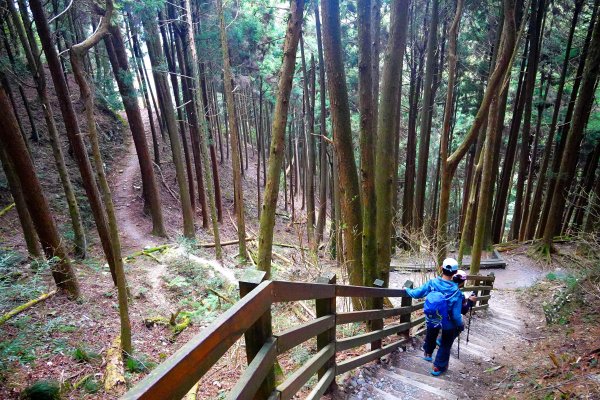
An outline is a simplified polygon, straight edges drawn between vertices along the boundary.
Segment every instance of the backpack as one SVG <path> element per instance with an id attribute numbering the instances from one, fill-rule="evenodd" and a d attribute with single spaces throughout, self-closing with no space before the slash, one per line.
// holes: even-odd
<path id="1" fill-rule="evenodd" d="M 428 327 L 439 328 L 448 327 L 450 321 L 449 320 L 448 299 L 441 292 L 433 291 L 426 296 L 424 306 L 424 311 L 427 324 Z"/>

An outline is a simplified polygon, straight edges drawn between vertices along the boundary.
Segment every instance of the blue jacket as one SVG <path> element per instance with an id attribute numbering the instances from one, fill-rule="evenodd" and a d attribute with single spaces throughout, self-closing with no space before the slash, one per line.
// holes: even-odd
<path id="1" fill-rule="evenodd" d="M 414 289 L 406 288 L 406 291 L 409 296 L 413 298 L 422 298 L 427 296 L 432 291 L 438 291 L 448 298 L 449 319 L 452 326 L 448 329 L 455 329 L 463 326 L 462 313 L 461 314 L 464 298 L 463 293 L 459 290 L 458 285 L 452 281 L 445 280 L 440 277 L 430 280 L 420 287 Z"/>

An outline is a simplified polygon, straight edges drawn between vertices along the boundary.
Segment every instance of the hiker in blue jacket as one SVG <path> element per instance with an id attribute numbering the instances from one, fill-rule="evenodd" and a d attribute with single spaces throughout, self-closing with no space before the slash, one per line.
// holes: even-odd
<path id="1" fill-rule="evenodd" d="M 411 298 L 422 298 L 427 296 L 424 309 L 426 316 L 427 333 L 423 347 L 425 360 L 432 361 L 432 355 L 436 345 L 436 339 L 441 329 L 441 342 L 431 372 L 435 377 L 448 370 L 450 352 L 454 339 L 464 328 L 462 316 L 463 295 L 458 286 L 452 279 L 458 270 L 458 262 L 452 258 L 446 258 L 442 264 L 442 275 L 427 282 L 419 288 L 405 290 Z"/>

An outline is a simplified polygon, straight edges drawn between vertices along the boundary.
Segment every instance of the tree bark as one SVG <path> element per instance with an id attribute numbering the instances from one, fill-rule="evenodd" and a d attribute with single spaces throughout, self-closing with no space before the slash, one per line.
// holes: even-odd
<path id="1" fill-rule="evenodd" d="M 239 253 L 242 263 L 245 263 L 248 258 L 245 239 L 246 235 L 244 211 L 244 205 L 242 181 L 241 152 L 238 126 L 235 119 L 236 118 L 233 89 L 232 84 L 232 76 L 229 56 L 228 41 L 223 10 L 222 0 L 217 0 L 217 6 L 220 24 L 220 36 L 223 60 L 224 82 L 224 94 L 226 98 L 229 121 L 229 129 L 231 136 L 231 143 L 235 209 L 236 215 L 238 236 L 240 241 L 239 246 Z"/>
<path id="2" fill-rule="evenodd" d="M 108 227 L 101 197 L 95 181 L 94 175 L 80 129 L 77 117 L 75 113 L 57 51 L 52 40 L 52 34 L 49 27 L 41 0 L 30 0 L 29 4 L 50 72 L 59 103 L 70 145 L 74 153 L 94 218 L 105 255 L 110 268 L 114 284 L 118 284 L 114 265 L 115 261 L 109 235 Z"/>
<path id="3" fill-rule="evenodd" d="M 122 100 L 138 157 L 141 174 L 144 199 L 152 217 L 153 227 L 152 234 L 166 237 L 166 231 L 164 225 L 160 198 L 153 167 L 146 139 L 145 131 L 140 109 L 139 108 L 137 95 L 133 86 L 123 39 L 118 26 L 112 25 L 108 28 L 111 35 L 104 38 L 105 45 Z"/>
<path id="4" fill-rule="evenodd" d="M 401 83 L 399 77 L 402 66 L 406 44 L 409 0 L 394 0 L 392 4 L 390 28 L 390 36 L 385 50 L 382 82 L 381 101 L 379 115 L 376 151 L 375 177 L 376 205 L 376 226 L 377 264 L 376 277 L 384 281 L 384 286 L 388 287 L 392 244 L 392 224 L 394 219 L 393 212 L 394 206 L 392 202 L 393 196 L 394 181 L 396 177 L 395 164 L 395 149 L 390 144 L 395 142 L 395 135 L 397 135 L 395 120 L 399 119 L 397 103 L 400 99 L 400 91 Z"/>
<path id="5" fill-rule="evenodd" d="M 542 252 L 552 251 L 552 242 L 556 229 L 560 224 L 566 201 L 568 184 L 573 175 L 574 169 L 572 160 L 576 157 L 588 118 L 594 101 L 595 89 L 595 83 L 598 78 L 600 70 L 600 18 L 596 17 L 596 20 L 581 82 L 581 88 L 577 97 L 569 130 L 566 139 L 559 171 L 553 193 L 543 237 Z"/>
<path id="6" fill-rule="evenodd" d="M 272 254 L 273 232 L 278 195 L 280 178 L 285 150 L 285 131 L 290 97 L 295 67 L 297 48 L 301 33 L 304 4 L 304 0 L 293 0 L 291 6 L 283 52 L 284 57 L 280 71 L 277 95 L 272 125 L 272 137 L 267 169 L 268 171 L 261 212 L 259 229 L 258 268 L 266 272 L 268 278 L 271 272 L 271 260 Z"/>
<path id="7" fill-rule="evenodd" d="M 25 143 L 19 133 L 16 118 L 12 111 L 10 103 L 4 86 L 0 84 L 0 144 L 7 155 L 22 186 L 27 187 L 27 194 L 24 198 L 43 250 L 48 260 L 54 260 L 51 264 L 51 271 L 58 289 L 65 292 L 72 300 L 80 296 L 78 281 L 67 254 L 63 246 L 48 204 L 43 192 Z"/>
<path id="8" fill-rule="evenodd" d="M 358 70 L 359 93 L 360 129 L 359 141 L 360 147 L 360 177 L 362 204 L 362 244 L 363 282 L 364 286 L 372 286 L 377 276 L 376 202 L 375 195 L 375 158 L 376 132 L 374 123 L 375 103 L 374 95 L 375 91 L 371 73 L 375 70 L 371 52 L 372 41 L 371 12 L 371 0 L 358 0 L 358 47 L 359 51 Z M 393 126 L 395 113 L 386 109 L 389 120 L 385 122 Z M 393 136 L 390 136 L 391 142 L 386 142 L 386 147 L 392 147 L 389 143 L 394 143 Z M 395 93 L 389 100 L 397 102 L 397 97 Z M 392 84 L 388 81 L 383 84 Z M 385 205 L 391 207 L 390 203 Z M 393 217 L 391 213 L 387 216 Z M 378 42 L 378 38 L 373 37 Z"/>
<path id="9" fill-rule="evenodd" d="M 344 244 L 344 258 L 348 266 L 349 282 L 354 285 L 363 285 L 361 232 L 362 226 L 360 195 L 358 177 L 353 151 L 352 136 L 350 120 L 350 112 L 342 52 L 339 0 L 322 1 L 321 8 L 323 19 L 323 39 L 330 102 L 334 145 L 336 153 L 339 184 L 341 199 L 341 224 L 343 228 Z"/>
<path id="10" fill-rule="evenodd" d="M 150 6 L 143 12 L 142 21 L 146 35 L 146 42 L 148 50 L 148 54 L 153 68 L 153 74 L 157 92 L 159 96 L 159 102 L 161 105 L 161 113 L 165 118 L 170 141 L 173 159 L 175 166 L 180 198 L 182 209 L 184 236 L 193 240 L 195 236 L 194 218 L 190 196 L 186 180 L 186 176 L 182 154 L 180 138 L 177 131 L 177 124 L 175 118 L 175 110 L 171 98 L 166 75 L 164 71 L 165 59 L 160 43 L 157 24 L 153 7 Z"/>

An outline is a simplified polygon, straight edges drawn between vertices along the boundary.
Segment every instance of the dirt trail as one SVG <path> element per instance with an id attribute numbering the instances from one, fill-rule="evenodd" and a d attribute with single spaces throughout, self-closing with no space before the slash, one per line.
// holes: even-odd
<path id="1" fill-rule="evenodd" d="M 113 200 L 115 205 L 117 219 L 123 248 L 127 250 L 140 249 L 147 246 L 153 246 L 159 243 L 159 239 L 151 234 L 152 228 L 150 218 L 144 216 L 143 209 L 142 184 L 139 165 L 135 148 L 132 140 L 128 146 L 127 153 L 123 155 L 121 162 L 112 177 Z"/>

